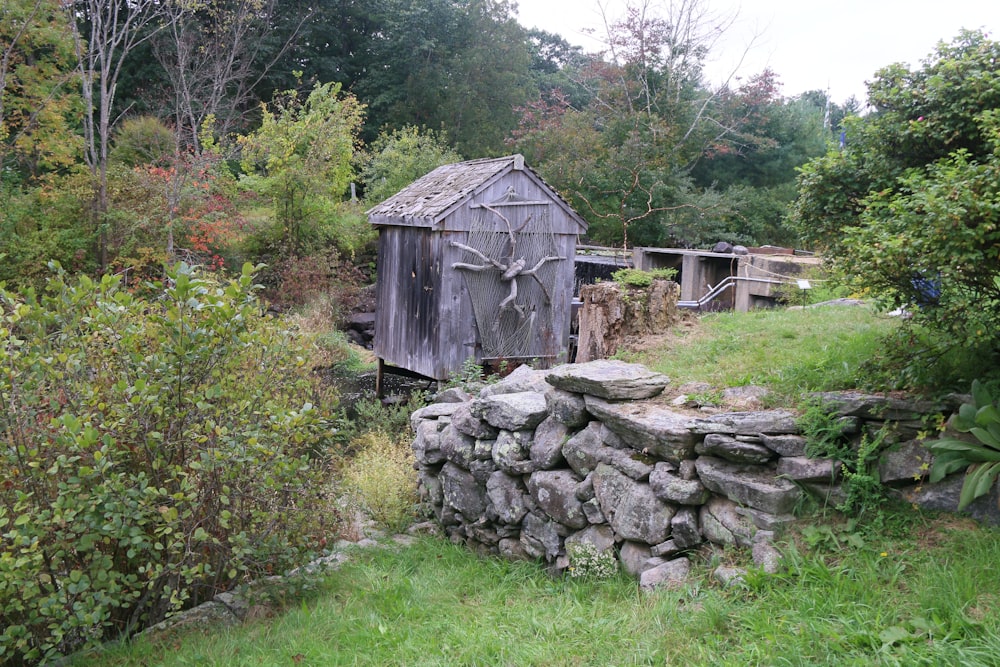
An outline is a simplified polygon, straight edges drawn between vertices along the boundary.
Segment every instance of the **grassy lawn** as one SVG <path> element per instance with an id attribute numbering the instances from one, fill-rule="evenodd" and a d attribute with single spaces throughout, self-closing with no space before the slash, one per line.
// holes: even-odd
<path id="1" fill-rule="evenodd" d="M 753 569 L 748 553 L 706 548 L 692 555 L 693 576 L 684 589 L 642 592 L 634 579 L 621 575 L 605 581 L 549 577 L 539 565 L 479 557 L 442 539 L 422 538 L 410 546 L 356 551 L 346 565 L 314 582 L 306 594 L 297 586 L 284 605 L 263 606 L 241 627 L 178 630 L 112 648 L 71 662 L 76 667 L 179 665 L 739 665 L 997 665 L 1000 648 L 1000 530 L 945 516 L 938 517 L 896 508 L 866 526 L 832 514 L 799 526 L 778 544 L 785 556 L 784 569 L 772 576 Z M 676 385 L 700 380 L 718 387 L 745 384 L 766 384 L 785 405 L 807 391 L 850 388 L 862 364 L 897 323 L 860 307 L 706 315 L 626 356 L 668 374 Z M 725 588 L 711 576 L 718 564 L 738 565 L 750 571 L 742 585 Z"/>
<path id="2" fill-rule="evenodd" d="M 789 400 L 794 402 L 806 392 L 856 388 L 862 364 L 877 352 L 884 336 L 899 326 L 898 320 L 873 313 L 869 307 L 850 307 L 820 307 L 801 310 L 772 310 L 744 313 L 724 312 L 691 317 L 669 334 L 646 342 L 640 351 L 622 354 L 625 359 L 641 363 L 670 377 L 674 386 L 690 382 L 706 382 L 720 388 L 748 385 L 768 386 L 774 393 L 770 401 L 776 405 L 787 405 Z"/>
<path id="3" fill-rule="evenodd" d="M 894 531 L 906 537 L 874 537 L 846 529 L 808 534 L 785 544 L 787 570 L 772 576 L 751 572 L 744 586 L 724 589 L 709 576 L 716 563 L 744 557 L 736 553 L 704 553 L 695 557 L 695 580 L 682 590 L 642 593 L 634 580 L 623 576 L 603 581 L 549 578 L 537 565 L 482 558 L 442 540 L 424 538 L 410 547 L 359 552 L 350 563 L 322 580 L 318 593 L 269 618 L 260 618 L 227 630 L 206 628 L 139 641 L 72 664 L 77 666 L 158 665 L 741 665 L 995 665 L 1000 651 L 1000 567 L 996 565 L 1000 533 L 959 522 L 918 518 Z"/>

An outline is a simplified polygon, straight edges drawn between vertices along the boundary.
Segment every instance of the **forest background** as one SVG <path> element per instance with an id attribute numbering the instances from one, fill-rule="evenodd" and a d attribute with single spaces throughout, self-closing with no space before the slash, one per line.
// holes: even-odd
<path id="1" fill-rule="evenodd" d="M 706 246 L 718 242 L 795 245 L 797 234 L 785 224 L 785 211 L 795 195 L 796 168 L 835 144 L 842 118 L 861 108 L 855 98 L 838 105 L 819 90 L 785 97 L 777 73 L 767 70 L 710 87 L 701 76 L 716 25 L 706 3 L 677 3 L 669 16 L 648 1 L 632 3 L 622 15 L 607 18 L 604 50 L 587 54 L 555 34 L 522 28 L 509 0 L 341 0 L 316 4 L 290 0 L 196 0 L 189 2 L 93 0 L 6 0 L 0 14 L 0 276 L 11 288 L 41 284 L 53 259 L 74 273 L 124 273 L 131 286 L 162 275 L 162 266 L 181 259 L 213 269 L 253 262 L 269 265 L 261 276 L 273 301 L 300 304 L 318 285 L 363 283 L 373 264 L 373 238 L 362 211 L 441 163 L 518 152 L 590 222 L 589 242 L 610 245 Z"/>

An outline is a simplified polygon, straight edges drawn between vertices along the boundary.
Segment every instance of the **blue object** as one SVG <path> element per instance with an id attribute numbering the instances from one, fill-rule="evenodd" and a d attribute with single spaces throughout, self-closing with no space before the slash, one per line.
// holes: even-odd
<path id="1" fill-rule="evenodd" d="M 939 277 L 933 278 L 928 278 L 918 274 L 911 279 L 911 283 L 917 296 L 916 302 L 917 306 L 922 308 L 931 307 L 938 305 L 941 293 L 941 282 Z"/>

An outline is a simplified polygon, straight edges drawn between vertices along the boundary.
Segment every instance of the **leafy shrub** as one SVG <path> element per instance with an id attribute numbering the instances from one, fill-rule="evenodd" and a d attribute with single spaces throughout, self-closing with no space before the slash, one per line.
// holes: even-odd
<path id="1" fill-rule="evenodd" d="M 322 304 L 327 306 L 331 317 L 335 322 L 347 316 L 361 302 L 364 286 L 367 282 L 367 276 L 355 265 L 342 259 L 335 249 L 329 247 L 326 251 L 304 256 L 289 256 L 279 260 L 268 278 L 273 285 L 264 292 L 269 301 L 283 308 L 297 308 L 312 303 L 318 306 Z"/>
<path id="2" fill-rule="evenodd" d="M 649 287 L 654 280 L 673 280 L 677 275 L 677 270 L 672 268 L 664 268 L 648 270 L 644 270 L 631 268 L 626 268 L 615 271 L 612 275 L 612 279 L 623 286 L 640 288 Z"/>
<path id="3" fill-rule="evenodd" d="M 380 525 L 392 530 L 402 529 L 413 520 L 418 499 L 416 488 L 416 473 L 414 469 L 414 457 L 407 438 L 395 438 L 382 431 L 372 431 L 361 436 L 353 442 L 358 451 L 342 470 L 342 482 L 351 497 L 365 514 Z"/>
<path id="4" fill-rule="evenodd" d="M 963 31 L 949 43 L 942 42 L 915 71 L 897 63 L 880 70 L 869 86 L 869 103 L 878 112 L 845 120 L 847 145 L 805 165 L 799 175 L 799 195 L 792 208 L 791 219 L 805 241 L 822 250 L 832 266 L 853 289 L 871 294 L 887 310 L 905 307 L 913 314 L 910 323 L 940 334 L 933 338 L 915 337 L 915 341 L 934 345 L 910 362 L 911 373 L 919 373 L 928 355 L 941 356 L 950 348 L 1000 348 L 1000 279 L 998 253 L 997 203 L 1000 197 L 1000 75 L 995 64 L 1000 55 L 1000 43 L 982 31 Z"/>
<path id="5" fill-rule="evenodd" d="M 112 159 L 130 167 L 145 165 L 167 166 L 174 154 L 176 143 L 174 132 L 161 120 L 153 116 L 136 116 L 123 121 L 115 133 L 111 155 Z"/>
<path id="6" fill-rule="evenodd" d="M 301 561 L 322 536 L 326 504 L 323 465 L 309 455 L 324 450 L 328 435 L 326 414 L 305 398 L 314 396 L 295 338 L 260 315 L 250 266 L 236 279 L 222 285 L 199 276 L 184 264 L 168 272 L 170 282 L 150 301 L 125 291 L 116 278 L 70 282 L 62 271 L 50 279 L 44 293 L 0 291 L 0 588 L 0 661 L 43 661 L 158 621 L 175 610 L 198 603 L 243 580 L 282 569 Z"/>
<path id="7" fill-rule="evenodd" d="M 361 178 L 365 185 L 365 200 L 373 205 L 384 201 L 416 180 L 440 166 L 461 161 L 461 156 L 448 147 L 447 136 L 442 132 L 410 126 L 388 132 L 384 130 L 371 145 L 370 153 L 366 156 Z"/>

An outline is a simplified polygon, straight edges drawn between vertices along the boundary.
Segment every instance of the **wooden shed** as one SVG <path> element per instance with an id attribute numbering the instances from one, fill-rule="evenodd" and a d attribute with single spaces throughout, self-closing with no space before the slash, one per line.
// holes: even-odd
<path id="1" fill-rule="evenodd" d="M 468 359 L 481 363 L 537 359 L 543 363 L 557 361 L 567 351 L 574 284 L 574 259 L 577 236 L 586 231 L 586 222 L 525 163 L 522 155 L 476 160 L 439 167 L 366 213 L 370 223 L 378 228 L 377 299 L 374 351 L 380 362 L 440 381 L 460 372 Z"/>

